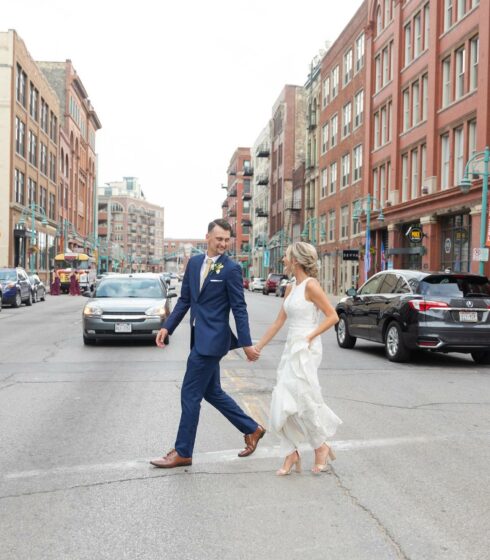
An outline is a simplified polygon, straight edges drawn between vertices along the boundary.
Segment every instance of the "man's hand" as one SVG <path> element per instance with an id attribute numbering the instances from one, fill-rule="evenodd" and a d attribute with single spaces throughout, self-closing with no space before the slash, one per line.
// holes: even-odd
<path id="1" fill-rule="evenodd" d="M 250 346 L 248 347 L 244 347 L 244 351 L 246 355 L 248 360 L 253 362 L 258 360 L 260 356 L 260 352 L 257 350 L 255 346 Z"/>
<path id="2" fill-rule="evenodd" d="M 156 344 L 159 348 L 163 348 L 167 345 L 165 343 L 165 339 L 168 335 L 167 329 L 163 328 L 161 329 L 160 329 L 156 337 Z"/>

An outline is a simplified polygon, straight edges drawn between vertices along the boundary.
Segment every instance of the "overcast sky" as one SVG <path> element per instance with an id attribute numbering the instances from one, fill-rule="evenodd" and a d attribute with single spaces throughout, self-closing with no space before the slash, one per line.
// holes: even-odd
<path id="1" fill-rule="evenodd" d="M 60 60 L 71 59 L 86 88 L 103 126 L 97 135 L 97 151 L 99 158 L 99 184 L 129 176 L 139 177 L 147 199 L 166 208 L 165 237 L 203 237 L 207 222 L 220 215 L 225 193 L 219 186 L 226 181 L 226 169 L 235 147 L 251 146 L 271 116 L 271 108 L 285 83 L 304 85 L 311 60 L 328 40 L 334 41 L 361 4 L 361 0 L 252 0 L 244 3 L 233 0 L 195 0 L 170 2 L 113 0 L 87 0 L 81 3 L 63 0 L 3 0 L 0 20 L 3 31 L 12 28 L 18 30 L 34 60 Z"/>

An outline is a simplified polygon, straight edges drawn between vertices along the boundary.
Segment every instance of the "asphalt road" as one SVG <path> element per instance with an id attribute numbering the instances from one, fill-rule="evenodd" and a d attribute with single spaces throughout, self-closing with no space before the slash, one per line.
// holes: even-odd
<path id="1" fill-rule="evenodd" d="M 0 315 L 0 552 L 1 560 L 87 559 L 276 559 L 291 558 L 349 560 L 420 559 L 488 560 L 490 547 L 490 370 L 461 355 L 429 355 L 410 364 L 394 365 L 385 360 L 381 346 L 362 342 L 353 350 L 338 349 L 333 332 L 324 335 L 324 355 L 320 377 L 326 401 L 344 421 L 333 442 L 338 457 L 329 472 L 318 478 L 309 473 L 313 454 L 304 448 L 304 473 L 280 478 L 273 474 L 281 463 L 276 438 L 268 433 L 253 456 L 242 460 L 236 456 L 243 443 L 241 435 L 209 405 L 203 404 L 193 467 L 167 472 L 149 467 L 148 460 L 172 448 L 180 412 L 179 392 L 188 348 L 189 324 L 183 322 L 165 351 L 144 343 L 117 343 L 83 347 L 81 329 L 81 310 L 86 298 L 60 295 L 26 309 L 3 309 Z M 240 350 L 230 353 L 222 362 L 223 386 L 265 426 L 275 370 L 286 334 L 285 330 L 264 352 L 258 364 L 248 364 Z M 258 338 L 275 316 L 283 300 L 247 293 L 253 336 Z"/>

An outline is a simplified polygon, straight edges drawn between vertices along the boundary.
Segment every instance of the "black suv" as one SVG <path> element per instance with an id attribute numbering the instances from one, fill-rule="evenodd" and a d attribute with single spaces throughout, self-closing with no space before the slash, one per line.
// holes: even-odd
<path id="1" fill-rule="evenodd" d="M 5 304 L 10 304 L 15 307 L 20 307 L 23 302 L 28 306 L 32 305 L 32 287 L 27 274 L 24 269 L 20 267 L 14 268 L 0 268 L 0 287 L 2 294 L 2 302 Z"/>
<path id="2" fill-rule="evenodd" d="M 435 352 L 453 352 L 470 353 L 476 363 L 490 364 L 490 281 L 484 276 L 467 273 L 430 273 L 407 270 L 391 270 L 374 274 L 357 292 L 353 287 L 347 291 L 347 297 L 342 298 L 335 308 L 340 318 L 336 328 L 338 345 L 343 348 L 353 348 L 359 338 L 384 344 L 386 356 L 390 361 L 399 362 L 408 361 L 412 350 L 423 350 Z"/>

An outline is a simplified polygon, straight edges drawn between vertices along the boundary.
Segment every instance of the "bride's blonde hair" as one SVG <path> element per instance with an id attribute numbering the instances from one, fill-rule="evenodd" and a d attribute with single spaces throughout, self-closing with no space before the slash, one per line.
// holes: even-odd
<path id="1" fill-rule="evenodd" d="M 307 275 L 317 279 L 318 275 L 318 255 L 314 246 L 305 242 L 297 241 L 287 247 L 286 255 L 289 261 L 295 260 L 304 270 Z"/>

